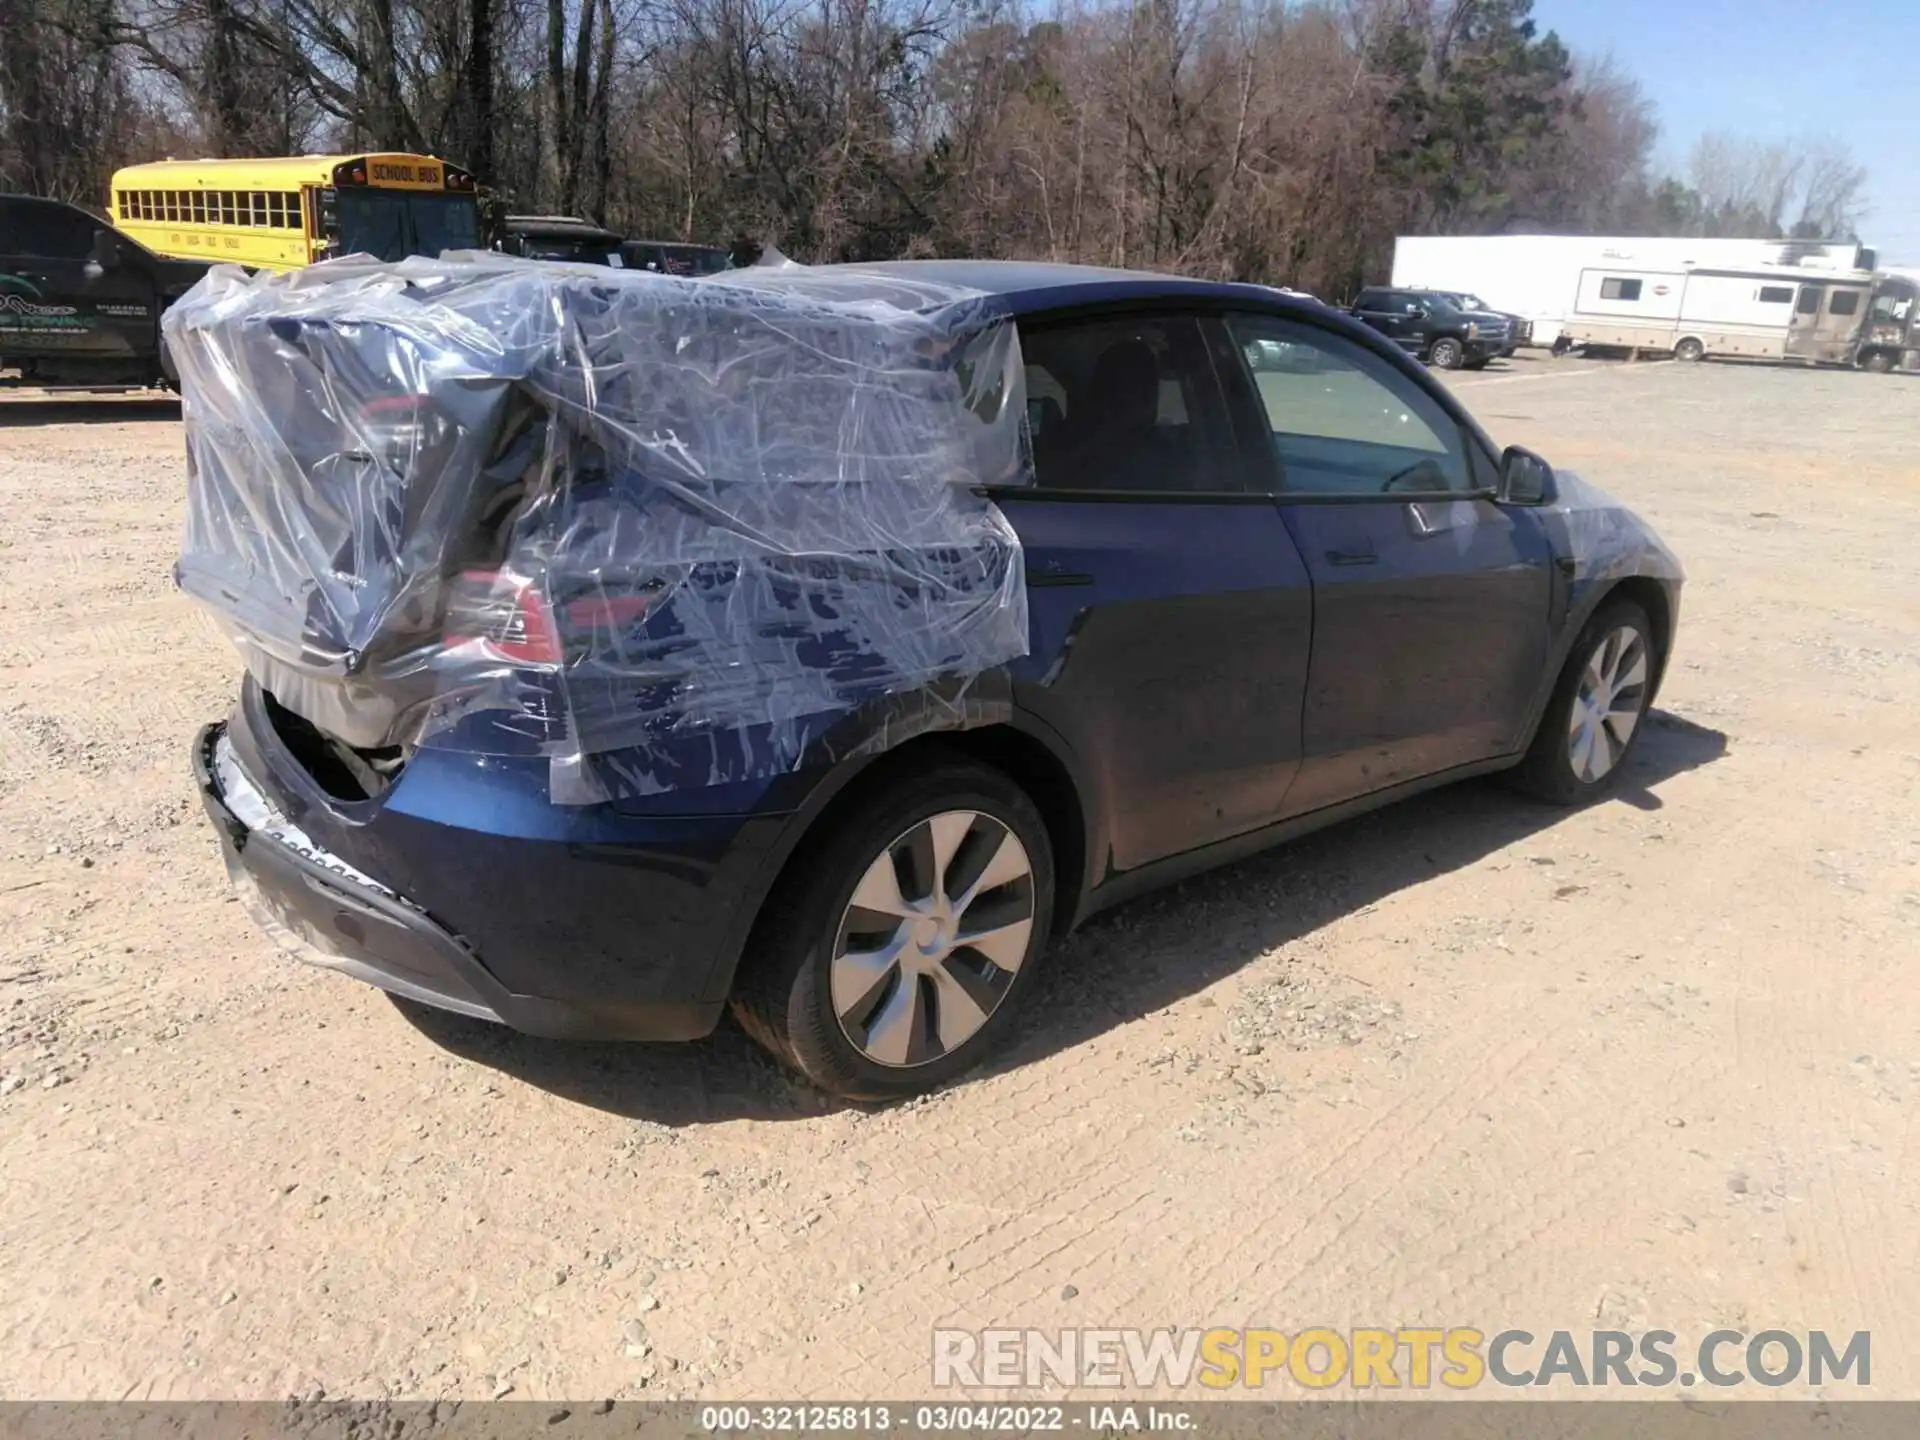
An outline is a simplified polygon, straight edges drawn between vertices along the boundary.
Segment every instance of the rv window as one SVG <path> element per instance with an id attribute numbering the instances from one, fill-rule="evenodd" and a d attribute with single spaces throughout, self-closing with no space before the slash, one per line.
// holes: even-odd
<path id="1" fill-rule="evenodd" d="M 1875 296 L 1871 309 L 1871 318 L 1877 323 L 1905 323 L 1911 303 L 1911 297 L 1895 294 L 1884 294 Z"/>
<path id="2" fill-rule="evenodd" d="M 1601 298 L 1607 300 L 1638 301 L 1641 295 L 1642 281 L 1638 279 L 1608 278 L 1602 281 Z"/>
<path id="3" fill-rule="evenodd" d="M 1795 296 L 1791 286 L 1764 286 L 1759 289 L 1757 297 L 1760 303 L 1773 304 L 1790 304 Z"/>
<path id="4" fill-rule="evenodd" d="M 1801 287 L 1796 308 L 1798 314 L 1813 315 L 1818 314 L 1820 306 L 1821 287 L 1809 285 Z"/>
<path id="5" fill-rule="evenodd" d="M 1829 313 L 1833 315 L 1848 316 L 1857 313 L 1859 296 L 1859 292 L 1853 290 L 1837 289 L 1832 293 L 1829 303 Z"/>

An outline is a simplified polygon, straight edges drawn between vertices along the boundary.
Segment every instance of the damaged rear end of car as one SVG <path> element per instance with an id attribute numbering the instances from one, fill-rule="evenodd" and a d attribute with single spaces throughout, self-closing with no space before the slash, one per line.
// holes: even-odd
<path id="1" fill-rule="evenodd" d="M 991 707 L 998 669 L 1026 649 L 1025 591 L 1018 539 L 981 487 L 1020 478 L 1023 394 L 1016 333 L 965 292 L 781 269 L 694 281 L 460 256 L 388 266 L 347 259 L 284 278 L 217 272 L 169 315 L 168 338 L 184 378 L 190 499 L 177 583 L 216 616 L 246 665 L 238 706 L 194 743 L 195 775 L 233 875 L 264 925 L 304 956 L 405 996 L 544 1035 L 690 1039 L 717 1021 L 753 902 L 810 772 L 864 743 L 919 697 Z"/>

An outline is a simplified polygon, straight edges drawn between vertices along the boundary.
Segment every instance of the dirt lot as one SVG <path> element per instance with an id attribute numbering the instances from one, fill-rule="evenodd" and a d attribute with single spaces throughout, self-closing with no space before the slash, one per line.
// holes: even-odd
<path id="1" fill-rule="evenodd" d="M 1920 384 L 1850 374 L 1537 362 L 1459 380 L 1498 438 L 1530 444 L 1642 508 L 1691 570 L 1675 668 L 1624 795 L 1584 814 L 1537 809 L 1488 784 L 1439 793 L 1113 913 L 1055 952 L 1032 1026 L 995 1073 L 925 1102 L 875 1114 L 832 1106 L 778 1073 L 733 1029 L 690 1048 L 567 1047 L 402 1011 L 370 989 L 284 961 L 244 920 L 188 783 L 186 740 L 229 705 L 236 666 L 211 624 L 173 592 L 168 574 L 182 511 L 181 426 L 165 403 L 0 404 L 0 1351 L 0 1397 L 924 1395 L 935 1324 L 1622 1327 L 1872 1330 L 1874 1394 L 1920 1396 L 1920 905 Z"/>

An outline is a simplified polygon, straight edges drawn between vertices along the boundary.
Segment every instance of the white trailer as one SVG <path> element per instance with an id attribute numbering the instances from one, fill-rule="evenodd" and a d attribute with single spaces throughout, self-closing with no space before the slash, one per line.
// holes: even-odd
<path id="1" fill-rule="evenodd" d="M 1624 264 L 1636 270 L 1677 272 L 1705 266 L 1721 268 L 1787 264 L 1826 271 L 1872 270 L 1875 257 L 1870 249 L 1851 242 L 1788 242 L 1772 240 L 1524 235 L 1472 237 L 1400 237 L 1396 242 L 1391 284 L 1397 288 L 1421 288 L 1474 293 L 1495 309 L 1523 316 L 1533 323 L 1532 344 L 1552 345 L 1575 300 L 1582 270 Z"/>
<path id="2" fill-rule="evenodd" d="M 1836 271 L 1789 266 L 1699 267 L 1682 270 L 1641 270 L 1621 264 L 1582 269 L 1572 312 L 1564 318 L 1556 348 L 1582 346 L 1670 352 L 1680 359 L 1697 360 L 1714 355 L 1851 364 L 1873 292 L 1876 277 L 1868 271 Z"/>

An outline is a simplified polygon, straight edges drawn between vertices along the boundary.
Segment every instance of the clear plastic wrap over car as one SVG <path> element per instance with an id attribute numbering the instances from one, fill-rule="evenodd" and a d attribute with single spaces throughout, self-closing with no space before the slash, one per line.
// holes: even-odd
<path id="1" fill-rule="evenodd" d="M 1016 330 L 973 292 L 873 273 L 765 266 L 696 280 L 465 254 L 384 265 L 353 257 L 282 277 L 216 269 L 167 314 L 165 332 L 182 377 L 189 463 L 188 518 L 177 581 L 220 617 L 256 678 L 280 703 L 349 745 L 605 758 L 575 799 L 772 775 L 793 768 L 843 716 L 928 686 L 949 696 L 1027 649 L 1026 593 L 1018 538 L 981 487 L 1026 482 L 1024 375 Z"/>

